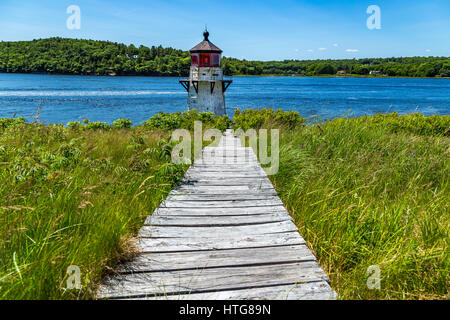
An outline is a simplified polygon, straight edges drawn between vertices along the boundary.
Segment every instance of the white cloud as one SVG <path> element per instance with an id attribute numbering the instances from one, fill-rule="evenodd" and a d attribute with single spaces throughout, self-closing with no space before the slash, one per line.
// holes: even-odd
<path id="1" fill-rule="evenodd" d="M 357 49 L 346 49 L 346 52 L 353 53 L 359 52 L 359 50 Z"/>
<path id="2" fill-rule="evenodd" d="M 429 49 L 424 50 L 427 52 L 431 52 L 431 50 Z"/>
<path id="3" fill-rule="evenodd" d="M 323 51 L 328 49 L 327 48 L 318 48 L 319 51 Z"/>
<path id="4" fill-rule="evenodd" d="M 333 45 L 334 47 L 338 47 L 338 43 L 334 43 Z"/>
<path id="5" fill-rule="evenodd" d="M 299 52 L 299 49 L 295 49 L 296 52 Z"/>
<path id="6" fill-rule="evenodd" d="M 308 49 L 307 52 L 314 52 L 314 50 L 312 49 Z"/>

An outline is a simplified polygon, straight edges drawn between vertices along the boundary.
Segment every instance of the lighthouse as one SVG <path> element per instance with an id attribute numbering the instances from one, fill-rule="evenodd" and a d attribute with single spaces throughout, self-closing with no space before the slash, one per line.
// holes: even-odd
<path id="1" fill-rule="evenodd" d="M 231 84 L 233 80 L 225 80 L 223 77 L 223 71 L 221 67 L 222 50 L 209 41 L 209 33 L 206 29 L 203 34 L 204 40 L 190 50 L 191 60 L 190 74 L 189 79 L 184 79 L 180 80 L 181 85 L 185 88 L 188 94 L 187 109 L 190 110 L 196 109 L 200 112 L 212 112 L 219 115 L 226 115 L 225 98 L 225 93 L 227 89 Z"/>

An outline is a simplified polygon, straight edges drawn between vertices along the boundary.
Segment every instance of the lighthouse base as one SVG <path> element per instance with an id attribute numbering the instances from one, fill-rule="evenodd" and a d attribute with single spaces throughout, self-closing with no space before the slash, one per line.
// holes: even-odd
<path id="1" fill-rule="evenodd" d="M 200 112 L 211 112 L 222 116 L 226 114 L 225 99 L 225 92 L 232 81 L 230 80 L 204 81 L 197 81 L 190 79 L 180 80 L 180 82 L 188 92 L 188 99 L 187 106 L 188 110 L 192 110 L 196 109 Z"/>

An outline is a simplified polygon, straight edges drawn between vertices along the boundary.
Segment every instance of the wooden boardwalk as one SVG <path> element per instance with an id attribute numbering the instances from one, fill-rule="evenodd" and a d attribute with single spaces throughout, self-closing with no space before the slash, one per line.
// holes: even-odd
<path id="1" fill-rule="evenodd" d="M 240 140 L 227 131 L 216 148 L 207 147 L 187 172 L 180 186 L 173 190 L 168 197 L 147 221 L 138 235 L 141 254 L 133 260 L 120 267 L 116 274 L 106 277 L 98 293 L 98 297 L 104 299 L 189 299 L 193 300 L 208 299 L 335 299 L 336 295 L 329 285 L 327 276 L 318 265 L 314 256 L 309 250 L 262 168 L 251 148 L 241 147 Z"/>

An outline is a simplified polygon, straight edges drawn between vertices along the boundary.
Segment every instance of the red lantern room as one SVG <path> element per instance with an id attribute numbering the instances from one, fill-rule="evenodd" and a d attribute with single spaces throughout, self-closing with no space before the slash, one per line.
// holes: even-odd
<path id="1" fill-rule="evenodd" d="M 190 50 L 191 56 L 191 66 L 198 67 L 220 67 L 222 50 L 209 41 L 209 32 L 206 30 L 203 35 L 204 35 L 204 40 L 196 46 Z"/>

